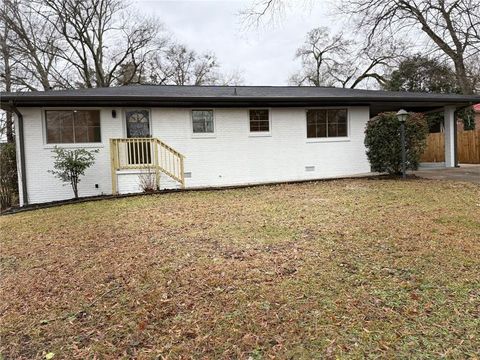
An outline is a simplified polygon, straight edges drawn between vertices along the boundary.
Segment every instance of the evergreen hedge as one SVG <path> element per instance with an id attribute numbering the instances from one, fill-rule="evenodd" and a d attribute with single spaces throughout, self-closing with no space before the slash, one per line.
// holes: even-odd
<path id="1" fill-rule="evenodd" d="M 402 167 L 401 145 L 400 122 L 394 112 L 382 113 L 368 121 L 365 133 L 365 143 L 367 150 L 367 155 L 371 165 L 372 171 L 379 172 L 386 172 L 390 174 L 400 174 Z M 420 158 L 425 149 L 428 132 L 428 125 L 425 115 L 418 113 L 411 113 L 405 123 L 406 155 L 406 168 L 412 170 L 416 170 L 419 164 Z"/>

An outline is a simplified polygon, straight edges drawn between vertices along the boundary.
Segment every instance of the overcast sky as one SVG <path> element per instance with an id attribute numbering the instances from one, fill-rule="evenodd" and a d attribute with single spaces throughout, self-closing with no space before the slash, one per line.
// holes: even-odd
<path id="1" fill-rule="evenodd" d="M 319 26 L 328 26 L 334 30 L 335 20 L 327 15 L 331 13 L 327 0 L 314 0 L 311 6 L 305 5 L 304 0 L 298 0 L 298 7 L 294 9 L 287 9 L 283 18 L 279 23 L 274 26 L 245 29 L 238 13 L 253 2 L 249 0 L 135 0 L 136 6 L 143 12 L 150 14 L 155 14 L 178 41 L 199 52 L 214 51 L 223 69 L 230 71 L 240 70 L 246 85 L 283 85 L 287 84 L 289 76 L 299 68 L 299 63 L 294 60 L 295 51 L 302 43 L 308 31 Z"/>

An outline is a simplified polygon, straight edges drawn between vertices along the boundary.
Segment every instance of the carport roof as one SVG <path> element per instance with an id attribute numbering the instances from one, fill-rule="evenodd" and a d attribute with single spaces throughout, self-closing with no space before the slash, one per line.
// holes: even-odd
<path id="1" fill-rule="evenodd" d="M 255 106 L 290 107 L 299 106 L 303 107 L 326 106 L 370 106 L 372 115 L 385 111 L 395 111 L 401 108 L 411 111 L 426 111 L 435 110 L 445 106 L 461 107 L 480 102 L 480 95 L 439 94 L 350 89 L 327 87 L 268 86 L 185 86 L 163 85 L 133 85 L 117 87 L 85 89 L 59 90 L 27 92 L 0 93 L 0 104 L 3 109 L 7 109 L 13 105 L 18 107 L 99 106 L 134 106 L 157 107 L 251 107 Z"/>

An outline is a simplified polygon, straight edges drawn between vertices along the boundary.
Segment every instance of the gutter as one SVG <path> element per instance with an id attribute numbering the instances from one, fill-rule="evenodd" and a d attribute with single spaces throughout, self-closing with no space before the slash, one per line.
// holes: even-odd
<path id="1" fill-rule="evenodd" d="M 70 105 L 83 106 L 90 106 L 94 104 L 101 106 L 133 106 L 137 105 L 156 106 L 183 106 L 187 107 L 198 106 L 205 104 L 229 107 L 233 106 L 248 106 L 256 104 L 287 106 L 304 106 L 309 104 L 328 103 L 341 103 L 345 105 L 352 103 L 358 104 L 363 103 L 367 104 L 376 103 L 409 103 L 413 104 L 422 103 L 438 103 L 456 105 L 472 105 L 480 101 L 480 96 L 470 95 L 458 95 L 428 96 L 414 96 L 403 94 L 395 96 L 377 95 L 338 96 L 334 95 L 325 96 L 246 96 L 242 95 L 222 96 L 177 96 L 167 95 L 155 96 L 142 94 L 142 95 L 109 94 L 91 95 L 53 94 L 49 95 L 2 93 L 2 98 L 7 101 L 11 99 L 24 106 L 66 106 Z"/>
<path id="2" fill-rule="evenodd" d="M 21 176 L 22 184 L 22 194 L 23 206 L 28 205 L 28 198 L 26 178 L 25 154 L 24 137 L 23 115 L 21 113 L 15 106 L 12 100 L 9 100 L 10 110 L 16 114 L 18 122 L 19 147 L 20 161 Z"/>

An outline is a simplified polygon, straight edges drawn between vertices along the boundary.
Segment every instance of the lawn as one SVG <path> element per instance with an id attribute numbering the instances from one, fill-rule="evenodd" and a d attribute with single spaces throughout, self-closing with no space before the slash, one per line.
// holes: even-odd
<path id="1" fill-rule="evenodd" d="M 398 181 L 358 179 L 258 187 L 232 190 L 176 193 L 82 203 L 0 217 L 1 237 L 1 287 L 0 310 L 1 353 L 5 359 L 49 358 L 60 359 L 249 358 L 253 359 L 292 358 L 476 358 L 480 358 L 480 187 L 474 184 L 421 180 Z"/>

